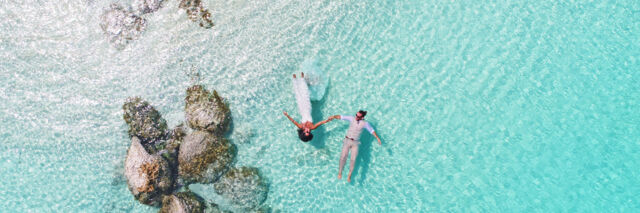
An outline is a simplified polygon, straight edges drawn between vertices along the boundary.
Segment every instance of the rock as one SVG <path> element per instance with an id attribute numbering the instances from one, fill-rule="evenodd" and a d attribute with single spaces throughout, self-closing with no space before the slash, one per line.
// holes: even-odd
<path id="1" fill-rule="evenodd" d="M 231 203 L 247 210 L 254 209 L 260 206 L 266 199 L 268 191 L 267 185 L 260 175 L 257 168 L 249 167 L 242 167 L 238 168 L 234 168 L 227 172 L 218 182 L 214 183 L 215 191 L 223 197 L 229 200 Z"/>
<path id="2" fill-rule="evenodd" d="M 203 130 L 213 132 L 219 134 L 225 133 L 229 128 L 231 120 L 231 114 L 228 106 L 222 99 L 214 89 L 213 94 L 209 93 L 202 85 L 194 85 L 187 89 L 187 95 L 185 99 L 185 117 L 189 126 L 190 127 L 197 130 Z"/>
<path id="3" fill-rule="evenodd" d="M 194 22 L 200 23 L 198 25 L 204 28 L 210 28 L 214 26 L 213 22 L 210 19 L 211 15 L 209 11 L 203 6 L 201 0 L 181 0 L 180 5 L 179 3 L 179 8 L 184 9 L 185 9 L 187 14 L 188 18 Z"/>
<path id="4" fill-rule="evenodd" d="M 163 4 L 164 0 L 135 0 L 134 3 L 134 5 L 136 5 L 140 14 L 143 14 L 152 13 L 158 10 L 162 7 L 162 2 Z"/>
<path id="5" fill-rule="evenodd" d="M 186 192 L 181 192 L 171 195 L 165 196 L 162 202 L 162 207 L 159 211 L 159 213 L 203 213 L 205 209 L 206 205 L 204 200 L 194 193 L 188 191 Z"/>
<path id="6" fill-rule="evenodd" d="M 178 174 L 183 179 L 186 184 L 195 182 L 206 183 L 210 183 L 215 181 L 227 171 L 235 156 L 235 148 L 227 139 L 214 135 L 210 132 L 202 131 L 195 131 L 185 137 L 180 146 L 180 150 L 178 156 Z"/>
<path id="7" fill-rule="evenodd" d="M 124 113 L 123 118 L 129 126 L 129 135 L 137 137 L 141 140 L 143 144 L 156 141 L 166 136 L 167 134 L 167 125 L 165 121 L 157 110 L 147 102 L 137 97 L 127 99 L 126 103 L 122 106 Z"/>
<path id="8" fill-rule="evenodd" d="M 102 13 L 100 26 L 107 36 L 110 43 L 118 49 L 123 49 L 129 41 L 136 39 L 140 36 L 146 27 L 146 20 L 134 14 L 133 12 L 126 10 L 121 6 L 117 4 L 111 4 L 111 6 Z"/>
<path id="9" fill-rule="evenodd" d="M 161 156 L 163 156 L 171 165 L 176 167 L 177 169 L 177 159 L 179 147 L 183 140 L 186 135 L 186 129 L 183 124 L 181 124 L 177 126 L 169 133 L 169 138 L 165 143 L 163 150 L 167 150 L 165 151 L 161 151 Z"/>
<path id="10" fill-rule="evenodd" d="M 147 152 L 141 144 L 139 139 L 134 136 L 131 141 L 131 145 L 128 150 L 126 159 L 124 163 L 124 174 L 127 180 L 128 188 L 137 200 L 144 204 L 151 205 L 158 205 L 163 194 L 170 193 L 173 183 L 173 177 L 168 163 L 161 157 L 157 155 L 152 155 Z"/>
<path id="11" fill-rule="evenodd" d="M 169 132 L 169 139 L 165 141 L 162 141 L 164 145 L 157 153 L 167 161 L 170 167 L 173 178 L 175 180 L 177 179 L 178 171 L 178 157 L 179 147 L 184 138 L 186 134 L 186 129 L 183 124 L 179 124 L 181 125 L 176 126 L 173 130 Z M 174 188 L 180 188 L 182 184 L 178 181 L 174 181 Z"/>

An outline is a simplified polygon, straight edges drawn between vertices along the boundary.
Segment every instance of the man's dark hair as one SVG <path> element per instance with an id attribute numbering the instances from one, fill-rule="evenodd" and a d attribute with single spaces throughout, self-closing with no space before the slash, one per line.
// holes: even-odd
<path id="1" fill-rule="evenodd" d="M 308 136 L 306 135 L 305 134 L 303 129 L 301 128 L 299 128 L 298 131 L 299 138 L 304 142 L 308 142 L 308 141 L 312 140 L 313 136 L 313 135 L 310 131 Z"/>
<path id="2" fill-rule="evenodd" d="M 367 111 L 360 110 L 357 112 L 361 114 L 364 119 L 365 115 L 366 117 Z"/>

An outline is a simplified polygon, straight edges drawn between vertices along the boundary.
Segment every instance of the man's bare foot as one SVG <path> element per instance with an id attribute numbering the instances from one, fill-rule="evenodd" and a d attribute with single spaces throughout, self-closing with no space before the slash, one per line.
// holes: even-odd
<path id="1" fill-rule="evenodd" d="M 348 182 L 351 182 L 351 173 L 348 177 Z"/>
<path id="2" fill-rule="evenodd" d="M 342 174 L 340 172 L 338 175 L 338 179 L 341 179 L 342 178 Z"/>
<path id="3" fill-rule="evenodd" d="M 293 78 L 296 78 L 296 74 L 293 74 Z"/>
<path id="4" fill-rule="evenodd" d="M 305 73 L 301 72 L 301 77 L 304 78 L 304 74 Z"/>

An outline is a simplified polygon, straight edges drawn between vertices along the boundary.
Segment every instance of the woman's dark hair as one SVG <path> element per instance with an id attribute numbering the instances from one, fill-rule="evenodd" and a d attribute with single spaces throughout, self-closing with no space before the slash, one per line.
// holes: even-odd
<path id="1" fill-rule="evenodd" d="M 309 135 L 305 135 L 304 132 L 305 131 L 301 128 L 299 128 L 298 131 L 299 138 L 304 142 L 308 142 L 308 141 L 312 140 L 313 136 L 314 135 L 310 132 L 309 131 Z"/>
<path id="2" fill-rule="evenodd" d="M 358 113 L 359 113 L 363 116 L 362 117 L 366 116 L 367 112 L 368 111 L 359 110 Z"/>

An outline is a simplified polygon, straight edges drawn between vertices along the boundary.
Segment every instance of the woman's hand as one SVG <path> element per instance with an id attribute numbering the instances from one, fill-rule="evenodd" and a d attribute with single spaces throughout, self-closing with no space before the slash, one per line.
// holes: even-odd
<path id="1" fill-rule="evenodd" d="M 285 111 L 283 111 L 283 114 L 288 117 L 289 117 L 288 113 Z"/>

